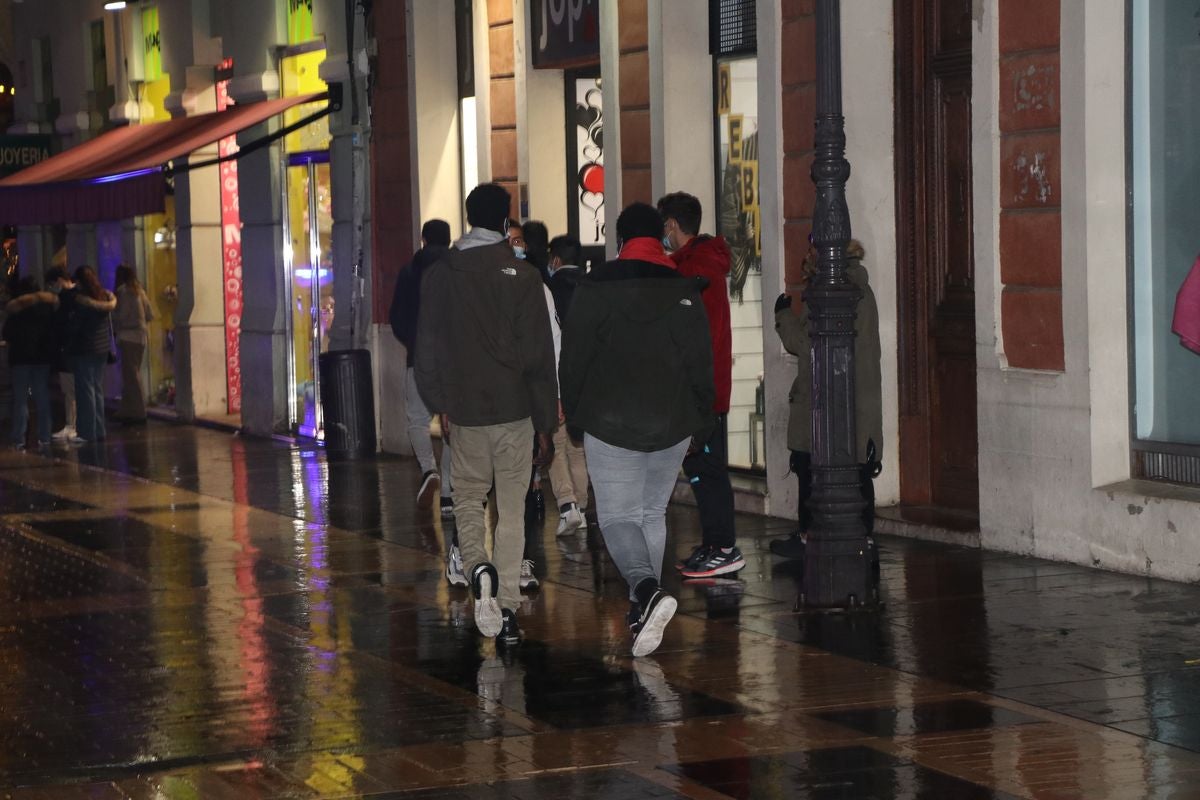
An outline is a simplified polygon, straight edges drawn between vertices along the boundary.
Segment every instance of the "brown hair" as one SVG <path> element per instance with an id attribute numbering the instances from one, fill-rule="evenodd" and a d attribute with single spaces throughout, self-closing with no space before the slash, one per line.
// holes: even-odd
<path id="1" fill-rule="evenodd" d="M 134 269 L 125 264 L 121 264 L 116 267 L 116 271 L 114 281 L 114 290 L 124 285 L 128 285 L 135 293 L 139 291 L 141 287 Z"/>
<path id="2" fill-rule="evenodd" d="M 74 273 L 74 279 L 78 285 L 78 290 L 82 293 L 95 300 L 101 301 L 105 300 L 107 295 L 98 278 L 96 273 L 90 266 L 82 265 L 77 268 Z"/>

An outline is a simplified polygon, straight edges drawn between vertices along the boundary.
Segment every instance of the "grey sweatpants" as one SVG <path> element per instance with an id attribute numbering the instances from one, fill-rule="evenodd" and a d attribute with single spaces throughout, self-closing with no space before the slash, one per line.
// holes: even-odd
<path id="1" fill-rule="evenodd" d="M 597 518 L 610 556 L 628 585 L 630 600 L 636 600 L 634 589 L 645 578 L 660 579 L 666 539 L 665 513 L 690 441 L 686 439 L 667 449 L 651 452 L 628 450 L 608 444 L 586 433 L 584 443 L 588 470 L 596 500 Z"/>
<path id="2" fill-rule="evenodd" d="M 430 429 L 432 417 L 418 391 L 413 367 L 407 367 L 405 400 L 408 436 L 413 450 L 423 474 L 437 469 Z M 451 482 L 450 467 L 452 459 L 449 441 L 443 436 L 440 495 L 448 499 L 451 495 Z"/>

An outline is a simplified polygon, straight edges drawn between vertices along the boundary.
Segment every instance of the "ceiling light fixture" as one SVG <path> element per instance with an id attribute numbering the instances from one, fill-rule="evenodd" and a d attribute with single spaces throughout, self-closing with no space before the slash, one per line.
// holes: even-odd
<path id="1" fill-rule="evenodd" d="M 107 11 L 116 11 L 123 10 L 127 5 L 126 0 L 113 0 L 115 1 L 105 3 L 103 8 Z"/>

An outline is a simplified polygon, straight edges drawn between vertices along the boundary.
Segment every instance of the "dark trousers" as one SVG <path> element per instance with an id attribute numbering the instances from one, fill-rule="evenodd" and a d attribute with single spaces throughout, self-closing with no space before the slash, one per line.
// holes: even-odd
<path id="1" fill-rule="evenodd" d="M 683 462 L 683 470 L 689 479 L 699 509 L 703 545 L 727 548 L 735 545 L 734 500 L 728 469 L 726 414 L 717 415 L 717 423 L 709 439 L 696 451 L 686 456 Z"/>
<path id="2" fill-rule="evenodd" d="M 800 532 L 805 533 L 811 528 L 812 514 L 808 504 L 812 494 L 812 478 L 811 453 L 802 451 L 791 451 L 790 467 L 797 476 L 799 483 L 799 518 Z M 865 501 L 862 517 L 867 534 L 872 534 L 875 516 L 875 495 L 871 468 L 865 464 L 860 464 L 860 479 L 863 497 Z"/>

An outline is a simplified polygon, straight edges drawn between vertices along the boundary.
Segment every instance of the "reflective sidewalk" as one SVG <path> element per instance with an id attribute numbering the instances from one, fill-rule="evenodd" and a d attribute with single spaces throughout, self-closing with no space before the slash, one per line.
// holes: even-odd
<path id="1" fill-rule="evenodd" d="M 414 507 L 419 470 L 410 459 L 328 466 L 320 452 L 188 427 L 153 425 L 120 432 L 102 448 L 57 451 L 54 458 L 11 452 L 0 455 L 0 793 L 5 798 L 549 798 L 1055 798 L 1200 798 L 1200 588 L 961 548 L 882 537 L 883 613 L 857 616 L 796 616 L 796 566 L 771 557 L 765 543 L 788 528 L 784 521 L 741 517 L 739 535 L 750 566 L 737 579 L 669 586 L 680 597 L 680 612 L 653 658 L 629 658 L 625 592 L 595 530 L 556 540 L 554 514 L 537 530 L 541 586 L 521 612 L 527 641 L 513 656 L 501 656 L 474 632 L 465 590 L 449 588 L 442 574 L 449 524 Z M 694 508 L 672 508 L 669 562 L 699 539 Z"/>

